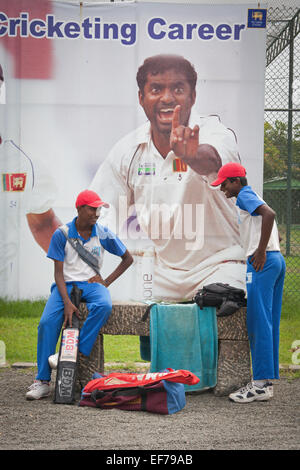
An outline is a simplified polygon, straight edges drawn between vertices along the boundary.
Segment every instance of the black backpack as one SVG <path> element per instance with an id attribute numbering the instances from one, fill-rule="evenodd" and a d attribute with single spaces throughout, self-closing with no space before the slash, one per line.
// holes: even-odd
<path id="1" fill-rule="evenodd" d="M 230 315 L 234 313 L 240 308 L 247 305 L 244 290 L 233 287 L 228 284 L 219 283 L 216 283 L 205 286 L 196 293 L 193 300 L 201 309 L 206 306 L 213 306 L 218 308 L 217 315 L 218 317 Z"/>

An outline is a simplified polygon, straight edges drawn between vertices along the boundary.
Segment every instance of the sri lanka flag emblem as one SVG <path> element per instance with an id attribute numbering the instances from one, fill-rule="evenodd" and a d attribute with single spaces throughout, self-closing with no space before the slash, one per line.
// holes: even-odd
<path id="1" fill-rule="evenodd" d="M 187 164 L 180 159 L 179 158 L 175 158 L 173 161 L 173 171 L 176 172 L 186 172 L 187 170 Z"/>
<path id="2" fill-rule="evenodd" d="M 2 181 L 3 191 L 23 191 L 25 190 L 26 182 L 26 173 L 3 173 L 2 176 Z"/>

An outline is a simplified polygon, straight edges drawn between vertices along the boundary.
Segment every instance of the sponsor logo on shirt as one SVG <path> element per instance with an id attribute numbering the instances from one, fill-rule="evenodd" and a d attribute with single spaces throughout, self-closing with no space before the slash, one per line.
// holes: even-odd
<path id="1" fill-rule="evenodd" d="M 138 169 L 138 175 L 155 175 L 155 163 L 141 163 Z"/>
<path id="2" fill-rule="evenodd" d="M 26 173 L 3 173 L 2 176 L 2 183 L 3 191 L 23 191 L 25 190 L 26 182 L 26 177 L 27 177 Z"/>
<path id="3" fill-rule="evenodd" d="M 100 256 L 101 247 L 100 246 L 96 246 L 92 248 L 91 253 L 95 256 L 101 257 Z"/>

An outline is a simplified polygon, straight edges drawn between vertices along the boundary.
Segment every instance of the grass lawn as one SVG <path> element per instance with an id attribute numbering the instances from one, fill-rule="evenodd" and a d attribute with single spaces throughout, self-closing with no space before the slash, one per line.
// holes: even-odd
<path id="1" fill-rule="evenodd" d="M 293 341 L 300 340 L 300 299 L 297 301 L 293 299 L 293 296 L 285 295 L 284 296 L 280 328 L 280 363 L 285 364 L 291 364 L 292 362 L 291 358 L 293 353 L 292 348 Z M 300 353 L 299 358 L 300 360 Z"/>
<path id="2" fill-rule="evenodd" d="M 280 362 L 283 364 L 290 364 L 293 351 L 291 350 L 293 342 L 296 340 L 300 340 L 300 292 L 299 288 L 300 284 L 300 256 L 289 256 L 285 257 L 286 265 L 286 272 L 284 292 L 280 330 L 281 335 L 280 340 Z"/>
<path id="3" fill-rule="evenodd" d="M 45 303 L 43 300 L 31 302 L 29 301 L 16 301 L 6 302 L 0 299 L 0 340 L 4 341 L 6 348 L 6 359 L 9 364 L 16 362 L 36 362 L 37 328 L 42 311 Z M 291 295 L 285 294 L 282 311 L 280 346 L 280 364 L 292 364 L 292 343 L 296 340 L 300 340 L 300 299 L 296 301 Z M 105 362 L 120 362 L 130 364 L 137 362 L 142 362 L 140 355 L 139 342 L 139 337 L 135 336 L 126 336 L 104 335 Z"/>
<path id="4" fill-rule="evenodd" d="M 0 340 L 4 341 L 6 348 L 6 361 L 11 364 L 15 362 L 36 362 L 37 334 L 38 323 L 46 301 L 14 301 L 6 302 L 0 299 Z M 104 335 L 105 359 L 106 362 L 124 362 L 129 363 L 138 362 L 142 362 L 139 352 L 139 337 L 135 336 L 126 336 Z"/>

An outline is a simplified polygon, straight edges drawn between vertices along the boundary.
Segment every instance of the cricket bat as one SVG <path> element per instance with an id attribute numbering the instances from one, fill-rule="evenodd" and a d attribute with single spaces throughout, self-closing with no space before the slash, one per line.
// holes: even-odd
<path id="1" fill-rule="evenodd" d="M 67 325 L 62 331 L 60 348 L 57 367 L 54 399 L 54 403 L 61 404 L 73 404 L 75 400 L 75 395 L 76 375 L 79 356 L 78 352 L 80 330 L 79 325 L 79 318 L 73 313 L 72 323 L 72 327 Z M 82 292 L 76 285 L 74 285 L 71 292 L 70 298 L 73 304 L 78 308 L 80 303 Z"/>

